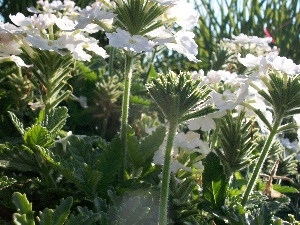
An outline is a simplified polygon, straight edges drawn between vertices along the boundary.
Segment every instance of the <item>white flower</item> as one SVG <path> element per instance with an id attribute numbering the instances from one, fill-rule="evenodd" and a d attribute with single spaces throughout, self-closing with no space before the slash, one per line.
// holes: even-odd
<path id="1" fill-rule="evenodd" d="M 74 29 L 77 23 L 77 22 L 70 19 L 68 18 L 70 17 L 64 16 L 61 18 L 57 18 L 56 21 L 55 20 L 57 26 L 62 30 L 68 30 L 66 31 L 72 30 Z"/>
<path id="2" fill-rule="evenodd" d="M 39 102 L 39 101 L 34 103 L 30 102 L 28 104 L 33 111 L 34 111 L 39 108 L 43 109 L 45 106 L 45 105 Z"/>
<path id="3" fill-rule="evenodd" d="M 77 28 L 81 29 L 85 28 L 88 24 L 96 22 L 97 20 L 105 23 L 106 24 L 112 24 L 113 20 L 113 18 L 117 15 L 110 10 L 106 10 L 104 5 L 99 2 L 96 2 L 91 5 L 92 6 L 87 6 L 85 9 L 81 10 L 79 20 L 78 18 L 78 23 L 76 27 Z"/>
<path id="4" fill-rule="evenodd" d="M 72 99 L 74 99 L 76 101 L 80 103 L 81 107 L 86 108 L 88 108 L 87 101 L 87 97 L 83 96 L 80 96 L 79 98 L 72 94 L 71 95 Z"/>
<path id="5" fill-rule="evenodd" d="M 65 151 L 66 153 L 66 149 L 68 141 L 69 136 L 73 135 L 72 134 L 72 131 L 68 131 L 66 136 L 65 137 L 55 141 L 55 142 L 63 144 L 62 145 L 64 153 Z"/>
<path id="6" fill-rule="evenodd" d="M 44 30 L 49 28 L 49 27 L 54 25 L 57 19 L 57 17 L 53 14 L 47 13 L 49 14 L 42 14 L 36 15 L 35 13 L 32 17 L 31 15 L 32 25 L 40 30 Z"/>
<path id="7" fill-rule="evenodd" d="M 252 54 L 247 54 L 245 58 L 240 58 L 241 54 L 238 54 L 238 61 L 242 64 L 247 67 L 258 67 L 260 64 L 262 57 L 263 56 L 259 56 L 257 57 Z"/>
<path id="8" fill-rule="evenodd" d="M 16 15 L 9 15 L 9 17 L 14 24 L 18 26 L 22 26 L 27 27 L 25 26 L 30 26 L 32 25 L 32 21 L 31 19 L 26 17 L 21 13 L 17 13 Z"/>
<path id="9" fill-rule="evenodd" d="M 215 84 L 219 83 L 222 79 L 221 73 L 218 73 L 218 71 L 210 70 L 207 74 L 207 79 L 208 79 L 210 84 Z"/>
<path id="10" fill-rule="evenodd" d="M 177 1 L 176 4 L 173 5 L 166 10 L 165 15 L 166 19 L 171 19 L 175 20 L 176 23 L 184 29 L 190 29 L 195 26 L 198 22 L 199 15 L 197 11 L 194 8 L 194 4 L 183 1 Z"/>
<path id="11" fill-rule="evenodd" d="M 106 33 L 107 38 L 108 36 L 109 41 L 109 45 L 115 47 L 120 47 L 128 51 L 133 51 L 139 53 L 143 52 L 152 51 L 152 50 L 154 46 L 155 45 L 153 41 L 148 40 L 147 38 L 140 35 L 130 35 L 130 33 L 126 31 L 119 28 L 117 28 L 116 32 L 112 33 Z"/>
<path id="12" fill-rule="evenodd" d="M 51 40 L 47 39 L 44 38 L 39 35 L 27 35 L 25 39 L 30 43 L 33 47 L 38 48 L 42 50 L 53 50 L 59 52 L 59 51 L 57 50 L 65 48 L 60 43 L 55 40 Z"/>
<path id="13" fill-rule="evenodd" d="M 166 43 L 165 45 L 170 49 L 172 49 L 176 51 L 181 54 L 184 54 L 190 61 L 199 62 L 201 61 L 195 58 L 197 57 L 195 57 L 198 53 L 198 47 L 193 38 L 195 36 L 193 32 L 185 31 L 180 31 L 175 34 L 175 43 Z"/>
<path id="14" fill-rule="evenodd" d="M 278 70 L 288 74 L 293 75 L 295 72 L 295 68 L 296 64 L 290 59 L 285 58 L 287 57 L 282 57 L 278 56 L 273 60 L 272 65 L 275 70 Z"/>
<path id="15" fill-rule="evenodd" d="M 198 130 L 201 128 L 202 131 L 208 131 L 212 129 L 216 129 L 216 124 L 214 120 L 214 118 L 219 118 L 223 117 L 226 113 L 226 111 L 220 111 L 213 113 L 209 114 L 204 117 L 200 117 L 198 118 L 192 119 L 186 122 L 187 126 L 190 130 Z"/>
<path id="16" fill-rule="evenodd" d="M 152 37 L 153 43 L 154 41 L 156 45 L 162 45 L 167 43 L 174 42 L 175 40 L 175 38 L 173 34 L 170 30 L 165 28 L 166 27 L 160 27 L 156 29 L 151 31 L 152 32 L 147 33 L 147 37 L 148 36 Z"/>
<path id="17" fill-rule="evenodd" d="M 24 64 L 26 63 L 18 56 L 12 55 L 10 56 L 12 60 L 13 61 L 14 61 L 18 67 L 31 67 L 31 65 Z"/>
<path id="18" fill-rule="evenodd" d="M 192 131 L 188 131 L 187 133 L 181 132 L 176 135 L 174 141 L 174 146 L 184 148 L 182 149 L 189 150 L 193 150 L 201 145 L 200 134 L 197 133 Z"/>
<path id="19" fill-rule="evenodd" d="M 241 83 L 238 89 L 233 92 L 227 88 L 222 94 L 215 91 L 214 90 L 211 94 L 212 97 L 210 101 L 215 104 L 216 108 L 220 109 L 221 111 L 226 110 L 230 110 L 234 109 L 237 105 L 244 101 L 248 93 L 248 89 L 249 85 L 246 83 Z"/>

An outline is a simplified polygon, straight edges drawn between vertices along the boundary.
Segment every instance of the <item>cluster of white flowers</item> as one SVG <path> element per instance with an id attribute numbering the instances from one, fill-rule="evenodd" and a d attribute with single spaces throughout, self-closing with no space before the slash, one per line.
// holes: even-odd
<path id="1" fill-rule="evenodd" d="M 57 1 L 50 2 L 41 0 L 37 2 L 41 8 L 41 11 L 32 7 L 28 10 L 34 14 L 32 16 L 26 17 L 21 13 L 9 16 L 13 24 L 8 23 L 0 24 L 0 33 L 1 37 L 0 42 L 1 57 L 7 56 L 14 57 L 15 61 L 18 66 L 26 66 L 23 61 L 15 56 L 21 53 L 20 46 L 30 55 L 30 47 L 37 48 L 43 50 L 54 51 L 63 55 L 70 52 L 76 60 L 89 61 L 92 57 L 90 51 L 105 58 L 108 56 L 104 49 L 98 45 L 98 41 L 95 39 L 86 35 L 86 29 L 77 29 L 75 28 L 78 23 L 76 20 L 80 13 L 80 8 L 75 6 L 75 2 L 68 0 L 63 1 L 65 2 Z"/>
<path id="2" fill-rule="evenodd" d="M 273 49 L 268 45 L 272 42 L 272 38 L 270 37 L 263 38 L 255 36 L 248 36 L 242 33 L 237 36 L 233 35 L 232 34 L 232 39 L 223 39 L 223 40 L 225 44 L 228 49 L 234 51 L 243 49 L 254 50 L 259 54 L 262 53 L 269 52 Z"/>
<path id="3" fill-rule="evenodd" d="M 20 46 L 29 51 L 25 46 L 29 46 L 43 50 L 55 51 L 61 54 L 71 53 L 76 60 L 88 61 L 92 58 L 90 51 L 105 58 L 108 56 L 104 49 L 98 45 L 98 41 L 86 34 L 98 32 L 100 30 L 105 31 L 110 45 L 114 47 L 119 47 L 129 51 L 138 53 L 152 51 L 154 47 L 163 46 L 176 51 L 187 56 L 189 60 L 197 62 L 200 60 L 196 59 L 197 51 L 197 45 L 194 40 L 194 34 L 189 30 L 198 23 L 198 13 L 194 9 L 193 4 L 177 0 L 152 1 L 162 6 L 167 8 L 159 19 L 164 25 L 143 35 L 133 35 L 114 24 L 116 15 L 115 13 L 116 6 L 115 2 L 104 1 L 97 1 L 83 9 L 76 6 L 74 1 L 68 0 L 61 1 L 55 0 L 50 3 L 46 0 L 37 0 L 38 9 L 31 7 L 27 9 L 34 14 L 26 18 L 21 12 L 10 16 L 12 23 L 0 24 L 0 54 L 2 61 L 8 60 L 15 61 L 18 66 L 29 66 L 24 63 L 22 59 L 16 56 L 21 53 Z M 185 29 L 175 32 L 173 28 L 175 23 Z M 187 10 L 190 13 L 180 13 Z"/>
<path id="4" fill-rule="evenodd" d="M 181 54 L 185 55 L 188 59 L 195 62 L 200 62 L 196 57 L 198 50 L 197 45 L 194 40 L 194 33 L 189 30 L 197 24 L 199 15 L 195 9 L 193 4 L 182 1 L 175 0 L 169 1 L 154 1 L 152 2 L 157 2 L 163 7 L 169 7 L 159 19 L 163 25 L 142 35 L 134 35 L 129 33 L 129 31 L 118 28 L 114 32 L 106 33 L 109 40 L 109 44 L 114 47 L 119 47 L 129 51 L 140 53 L 153 51 L 153 47 L 166 46 L 169 50 L 174 50 Z M 183 28 L 176 32 L 173 28 L 175 23 L 178 26 Z M 107 8 L 103 10 L 107 13 Z M 181 12 L 189 12 L 188 14 Z M 157 21 L 153 21 L 154 24 Z M 113 11 L 113 6 L 111 8 Z M 98 22 L 94 20 L 94 22 Z"/>
<path id="5" fill-rule="evenodd" d="M 191 163 L 195 169 L 196 167 L 199 171 L 203 170 L 203 167 L 201 159 L 205 158 L 207 154 L 211 151 L 208 143 L 200 139 L 200 134 L 192 131 L 188 131 L 187 133 L 181 132 L 176 134 L 174 141 L 174 144 L 172 152 L 171 172 L 176 173 L 180 169 L 192 172 L 191 165 L 186 165 Z M 158 151 L 156 151 L 153 158 L 153 162 L 158 165 L 163 165 L 164 161 L 166 145 L 166 139 L 160 147 Z M 178 160 L 180 157 L 179 155 L 183 153 L 186 154 L 191 154 L 195 152 L 199 152 L 200 156 L 201 157 L 197 157 L 197 160 L 192 162 L 187 160 L 184 165 Z"/>

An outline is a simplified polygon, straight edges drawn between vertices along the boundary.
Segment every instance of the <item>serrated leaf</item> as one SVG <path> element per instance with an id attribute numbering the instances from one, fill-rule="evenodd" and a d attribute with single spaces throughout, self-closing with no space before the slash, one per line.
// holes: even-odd
<path id="1" fill-rule="evenodd" d="M 128 153 L 127 152 L 128 156 L 130 162 L 135 169 L 137 169 L 143 164 L 140 152 L 139 151 L 139 146 L 137 138 L 135 135 L 135 132 L 133 128 L 131 128 L 128 124 L 127 129 L 127 137 Z"/>
<path id="2" fill-rule="evenodd" d="M 34 149 L 36 144 L 37 145 L 38 145 L 45 148 L 49 147 L 54 144 L 54 141 L 49 132 L 45 127 L 41 127 L 43 126 L 36 124 L 38 125 L 34 125 L 29 128 L 28 128 L 24 134 L 24 140 L 25 144 Z"/>
<path id="3" fill-rule="evenodd" d="M 68 149 L 72 156 L 75 160 L 81 163 L 86 164 L 93 169 L 96 169 L 97 165 L 96 164 L 98 160 L 99 150 L 98 152 L 94 149 L 93 148 L 91 143 L 89 142 L 87 142 L 83 139 L 79 138 L 74 135 L 71 135 L 68 140 L 70 144 Z"/>
<path id="4" fill-rule="evenodd" d="M 47 130 L 53 135 L 51 136 L 55 136 L 60 129 L 62 129 L 65 124 L 68 117 L 68 109 L 65 107 L 59 107 L 52 110 L 46 115 L 44 120 L 42 121 L 41 125 L 47 128 Z M 39 112 L 42 113 L 42 112 L 43 111 Z"/>
<path id="5" fill-rule="evenodd" d="M 143 139 L 141 141 L 140 146 L 140 150 L 143 164 L 153 158 L 153 155 L 158 149 L 162 143 L 166 134 L 166 127 L 162 126 L 158 127 L 157 127 L 155 131 L 154 131 L 149 135 Z"/>
<path id="6" fill-rule="evenodd" d="M 121 165 L 122 161 L 122 144 L 119 135 L 116 135 L 116 136 L 111 142 L 108 150 L 105 150 L 100 154 L 98 163 L 97 167 L 100 172 L 102 173 L 102 178 L 100 183 L 99 181 L 99 186 L 98 186 L 101 191 L 106 192 L 108 187 L 112 185 L 112 183 L 115 179 L 115 177 Z"/>
<path id="7" fill-rule="evenodd" d="M 220 210 L 224 203 L 226 195 L 226 192 L 228 185 L 226 182 L 226 175 L 224 174 L 223 167 L 220 163 L 218 156 L 213 153 L 209 153 L 205 159 L 203 165 L 204 163 L 203 181 L 202 179 L 203 185 L 203 195 L 204 199 L 208 202 L 211 208 L 216 210 Z"/>
<path id="8" fill-rule="evenodd" d="M 32 210 L 32 205 L 27 199 L 26 194 L 22 194 L 18 192 L 14 192 L 12 196 L 12 201 L 15 206 L 16 207 L 18 212 L 13 214 L 13 219 L 15 223 L 15 224 L 26 225 L 35 225 L 34 218 L 34 213 Z"/>
<path id="9" fill-rule="evenodd" d="M 56 208 L 53 213 L 53 224 L 58 225 L 63 225 L 67 218 L 70 212 L 71 207 L 73 203 L 73 198 L 71 197 L 69 197 L 61 201 L 60 205 L 56 207 Z"/>
<path id="10" fill-rule="evenodd" d="M 9 116 L 11 119 L 13 123 L 16 128 L 20 133 L 22 135 L 24 135 L 25 131 L 23 125 L 23 124 L 16 116 L 13 112 L 8 111 L 9 115 Z"/>
<path id="11" fill-rule="evenodd" d="M 47 209 L 45 209 L 41 212 L 40 212 L 38 217 L 37 218 L 39 222 L 39 225 L 52 225 L 53 223 L 53 210 L 51 209 L 45 208 Z"/>
<path id="12" fill-rule="evenodd" d="M 4 145 L 0 145 L 0 159 L 1 157 L 0 163 L 0 167 L 10 168 L 14 168 L 21 171 L 37 171 L 40 169 L 37 163 L 36 162 L 35 157 L 33 153 L 28 147 L 24 146 L 16 146 Z"/>

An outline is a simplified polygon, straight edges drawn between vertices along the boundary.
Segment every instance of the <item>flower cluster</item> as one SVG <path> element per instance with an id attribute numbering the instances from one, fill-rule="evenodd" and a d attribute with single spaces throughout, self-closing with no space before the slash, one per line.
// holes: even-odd
<path id="1" fill-rule="evenodd" d="M 71 53 L 75 60 L 89 61 L 92 57 L 91 52 L 103 57 L 108 57 L 108 56 L 104 49 L 98 45 L 98 41 L 94 38 L 86 36 L 86 29 L 76 29 L 78 15 L 80 14 L 80 8 L 76 7 L 74 1 L 66 0 L 64 2 L 58 1 L 49 2 L 40 0 L 37 5 L 42 9 L 29 8 L 30 12 L 34 13 L 32 16 L 26 17 L 21 13 L 17 13 L 16 15 L 10 15 L 10 18 L 13 24 L 8 23 L 2 24 L 0 29 L 1 35 L 6 38 L 1 38 L 1 52 L 11 55 L 17 55 L 21 53 L 21 47 L 25 50 L 28 55 L 32 57 L 32 52 L 29 47 L 43 50 L 54 51 L 62 55 Z M 25 66 L 24 64 L 20 64 L 20 58 L 18 62 L 14 60 L 19 66 Z M 10 48 L 10 51 L 5 50 Z"/>
<path id="2" fill-rule="evenodd" d="M 122 48 L 127 51 L 138 53 L 151 51 L 155 48 L 165 46 L 171 50 L 175 50 L 179 53 L 184 54 L 189 60 L 199 62 L 196 58 L 197 52 L 197 45 L 194 40 L 194 34 L 189 30 L 198 23 L 198 14 L 193 7 L 192 3 L 184 3 L 186 2 L 176 0 L 172 1 L 134 1 L 130 0 L 128 1 L 118 1 L 111 3 L 106 2 L 94 4 L 92 7 L 97 8 L 97 13 L 91 13 L 89 17 L 91 22 L 100 25 L 105 28 L 107 32 L 106 35 L 109 40 L 109 44 L 114 47 Z M 87 16 L 83 13 L 79 21 L 85 21 Z M 181 27 L 178 31 L 173 30 L 174 26 Z M 180 13 L 183 11 L 188 11 L 190 14 Z M 128 10 L 134 8 L 135 12 Z M 128 17 L 131 13 L 132 17 Z"/>
<path id="3" fill-rule="evenodd" d="M 209 143 L 200 139 L 200 134 L 192 131 L 188 131 L 187 133 L 181 132 L 177 133 L 174 140 L 174 145 L 172 151 L 171 172 L 176 173 L 180 169 L 185 170 L 190 172 L 192 171 L 191 167 L 196 168 L 200 171 L 203 170 L 202 160 L 211 150 L 209 147 Z M 157 165 L 163 165 L 165 155 L 166 143 L 166 139 L 160 147 L 158 151 L 156 151 L 153 158 L 153 162 Z M 200 154 L 200 158 L 199 156 L 195 158 L 190 157 L 189 160 L 185 161 L 184 163 L 180 161 L 181 155 L 189 156 L 194 153 Z"/>

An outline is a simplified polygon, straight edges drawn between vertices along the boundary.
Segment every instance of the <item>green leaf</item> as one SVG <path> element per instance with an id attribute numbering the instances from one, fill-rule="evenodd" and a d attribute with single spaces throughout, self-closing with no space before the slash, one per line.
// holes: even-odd
<path id="1" fill-rule="evenodd" d="M 135 104 L 145 106 L 149 106 L 151 103 L 152 102 L 148 100 L 143 98 L 136 95 L 132 95 L 131 97 L 130 95 L 130 102 L 131 104 Z"/>
<path id="2" fill-rule="evenodd" d="M 226 177 L 223 170 L 223 166 L 220 163 L 218 156 L 213 153 L 209 153 L 205 159 L 204 160 L 204 169 L 205 167 L 203 174 L 203 196 L 204 198 L 212 209 L 216 210 L 220 210 L 224 203 L 226 195 L 226 192 L 228 185 L 226 181 Z"/>
<path id="3" fill-rule="evenodd" d="M 47 129 L 51 134 L 52 136 L 56 136 L 57 132 L 62 129 L 65 124 L 68 117 L 68 109 L 65 107 L 59 107 L 50 111 L 45 117 L 41 124 L 42 126 L 47 128 Z M 42 111 L 41 112 L 42 114 Z"/>
<path id="4" fill-rule="evenodd" d="M 149 135 L 145 137 L 145 138 L 141 140 L 140 145 L 139 147 L 143 164 L 148 162 L 151 160 L 152 160 L 154 154 L 158 149 L 161 145 L 165 137 L 166 131 L 166 127 L 164 126 L 160 126 L 158 127 L 157 127 L 155 131 L 154 131 Z"/>
<path id="5" fill-rule="evenodd" d="M 0 176 L 0 190 L 6 187 L 10 186 L 15 183 L 17 182 L 14 178 L 10 178 L 6 176 L 2 176 L 1 178 Z"/>
<path id="6" fill-rule="evenodd" d="M 73 198 L 71 197 L 69 197 L 61 201 L 60 205 L 56 207 L 55 211 L 53 213 L 53 224 L 58 225 L 63 225 L 67 218 L 70 212 L 71 207 L 73 203 Z"/>
<path id="7" fill-rule="evenodd" d="M 139 151 L 139 145 L 136 135 L 135 137 L 135 132 L 133 128 L 131 128 L 128 124 L 127 129 L 127 134 L 128 152 L 128 157 L 132 165 L 135 169 L 137 169 L 143 164 L 140 152 Z"/>
<path id="8" fill-rule="evenodd" d="M 40 212 L 38 217 L 39 225 L 52 225 L 53 223 L 52 224 L 53 218 L 53 210 L 51 209 L 45 208 L 47 209 L 45 209 L 41 212 Z"/>
<path id="9" fill-rule="evenodd" d="M 296 188 L 289 186 L 283 186 L 276 184 L 274 184 L 273 187 L 273 189 L 283 194 L 298 194 L 299 192 Z"/>
<path id="10" fill-rule="evenodd" d="M 96 163 L 97 163 L 100 152 L 93 148 L 91 143 L 84 140 L 84 139 L 75 136 L 75 135 L 71 135 L 68 140 L 70 144 L 68 149 L 74 159 L 79 162 L 83 164 L 86 164 L 93 169 L 96 169 L 97 167 Z"/>
<path id="11" fill-rule="evenodd" d="M 24 135 L 25 131 L 23 125 L 23 124 L 16 116 L 13 112 L 8 111 L 10 117 L 14 125 L 18 131 L 19 131 L 21 135 Z"/>
<path id="12" fill-rule="evenodd" d="M 15 206 L 16 207 L 18 212 L 13 214 L 13 220 L 15 224 L 20 225 L 35 225 L 34 218 L 34 213 L 32 210 L 32 205 L 27 199 L 26 194 L 22 194 L 18 192 L 15 192 L 12 197 L 12 201 Z"/>
<path id="13" fill-rule="evenodd" d="M 34 155 L 32 151 L 27 147 L 22 145 L 23 146 L 11 146 L 7 144 L 3 145 L 0 145 L 0 159 L 1 157 L 0 163 L 0 167 L 10 168 L 14 168 L 21 171 L 39 171 L 39 167 L 37 163 Z"/>
<path id="14" fill-rule="evenodd" d="M 115 177 L 121 165 L 122 161 L 122 144 L 119 135 L 117 134 L 115 138 L 111 141 L 109 148 L 108 150 L 104 149 L 99 158 L 98 164 L 97 168 L 102 174 L 101 182 L 99 183 L 98 187 L 102 192 L 106 193 L 108 187 L 112 185 L 112 184 L 115 180 Z"/>
<path id="15" fill-rule="evenodd" d="M 285 131 L 294 129 L 298 129 L 298 125 L 295 123 L 289 123 L 282 125 L 279 127 L 277 132 L 280 133 Z"/>
<path id="16" fill-rule="evenodd" d="M 67 219 L 69 214 L 70 214 L 70 210 L 73 203 L 73 198 L 71 197 L 67 197 L 67 198 L 62 200 L 60 203 L 60 205 L 56 206 L 55 210 L 46 208 L 41 212 L 40 212 L 38 217 L 37 218 L 39 222 L 40 225 L 54 225 L 52 224 L 59 225 L 63 225 Z"/>
<path id="17" fill-rule="evenodd" d="M 49 131 L 44 127 L 41 127 L 43 126 L 36 124 L 38 125 L 34 125 L 27 129 L 24 135 L 24 140 L 25 144 L 34 149 L 36 145 L 38 145 L 45 148 L 49 147 L 54 144 L 54 141 Z"/>

